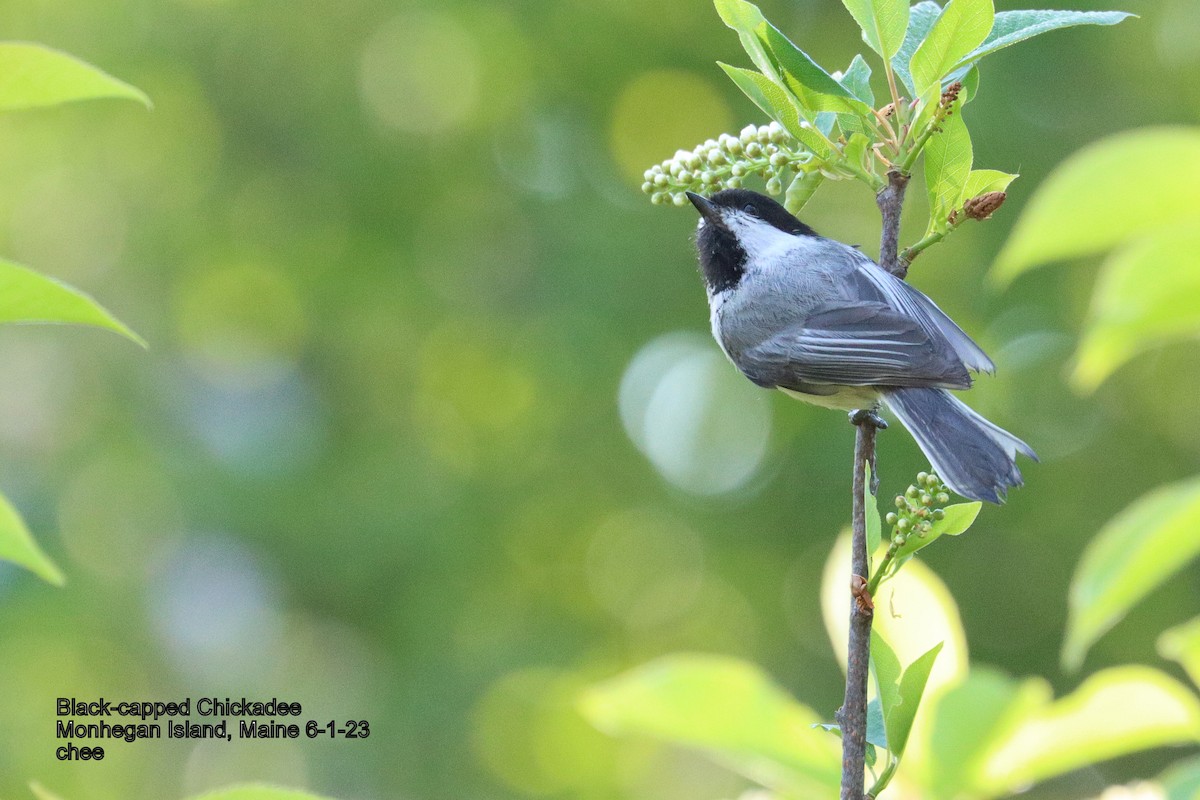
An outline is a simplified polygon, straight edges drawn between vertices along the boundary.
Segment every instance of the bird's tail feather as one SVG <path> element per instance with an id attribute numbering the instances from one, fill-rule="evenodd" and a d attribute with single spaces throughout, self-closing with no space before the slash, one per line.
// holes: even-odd
<path id="1" fill-rule="evenodd" d="M 933 388 L 905 388 L 889 391 L 883 395 L 884 402 L 910 432 L 936 472 L 952 490 L 965 497 L 1001 504 L 1009 487 L 1022 486 L 1022 475 L 1015 462 L 1016 454 L 1021 453 L 1036 461 L 1038 457 L 1026 443 L 982 417 L 947 391 Z"/>

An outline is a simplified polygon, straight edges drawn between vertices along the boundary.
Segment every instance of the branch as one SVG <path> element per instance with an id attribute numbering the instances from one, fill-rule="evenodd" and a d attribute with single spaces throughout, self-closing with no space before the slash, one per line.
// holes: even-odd
<path id="1" fill-rule="evenodd" d="M 851 420 L 857 427 L 852 478 L 852 527 L 851 602 L 846 687 L 843 705 L 838 717 L 842 733 L 843 752 L 841 800 L 864 800 L 864 780 L 866 737 L 867 693 L 869 675 L 872 604 L 870 593 L 866 591 L 869 574 L 864 496 L 865 487 L 865 465 L 871 464 L 872 483 L 876 483 L 875 448 L 877 430 L 886 426 L 871 408 L 852 412 Z M 909 178 L 907 174 L 894 170 L 888 173 L 888 183 L 876 196 L 882 219 L 879 265 L 902 280 L 907 275 L 907 265 L 898 258 L 900 222 L 904 196 Z"/>

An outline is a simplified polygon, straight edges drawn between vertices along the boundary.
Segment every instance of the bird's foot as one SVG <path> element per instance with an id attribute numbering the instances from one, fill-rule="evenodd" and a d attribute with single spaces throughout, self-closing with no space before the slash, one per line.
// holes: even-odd
<path id="1" fill-rule="evenodd" d="M 875 409 L 869 408 L 867 409 L 858 409 L 850 412 L 848 416 L 851 424 L 858 426 L 865 424 L 869 424 L 880 430 L 888 429 L 888 423 L 877 413 Z"/>

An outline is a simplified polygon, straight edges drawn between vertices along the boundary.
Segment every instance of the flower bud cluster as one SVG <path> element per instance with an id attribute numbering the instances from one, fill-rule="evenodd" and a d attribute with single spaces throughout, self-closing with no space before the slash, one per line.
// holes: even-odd
<path id="1" fill-rule="evenodd" d="M 778 195 L 783 192 L 785 179 L 792 173 L 804 170 L 815 157 L 776 122 L 772 121 L 769 125 L 758 126 L 748 125 L 737 135 L 723 134 L 717 139 L 710 139 L 690 151 L 678 151 L 675 156 L 645 171 L 642 189 L 656 205 L 670 203 L 680 207 L 688 203 L 686 192 L 711 193 L 724 188 L 739 188 L 747 177 L 757 175 L 765 181 L 767 193 Z"/>
<path id="2" fill-rule="evenodd" d="M 909 486 L 903 495 L 898 495 L 895 500 L 897 511 L 888 513 L 884 519 L 893 528 L 892 545 L 901 548 L 912 535 L 922 539 L 931 530 L 933 521 L 943 519 L 945 515 L 943 508 L 951 500 L 947 488 L 936 474 L 922 472 L 917 475 L 917 484 Z"/>

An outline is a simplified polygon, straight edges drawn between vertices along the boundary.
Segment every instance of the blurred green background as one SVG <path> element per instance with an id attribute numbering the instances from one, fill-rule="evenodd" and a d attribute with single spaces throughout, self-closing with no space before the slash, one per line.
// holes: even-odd
<path id="1" fill-rule="evenodd" d="M 0 118 L 0 253 L 87 289 L 152 343 L 149 353 L 95 330 L 8 327 L 0 332 L 0 484 L 70 579 L 62 591 L 0 564 L 0 797 L 25 798 L 30 778 L 69 798 L 171 798 L 243 779 L 264 779 L 346 798 L 722 798 L 742 784 L 693 754 L 600 735 L 572 707 L 578 688 L 667 651 L 701 650 L 752 658 L 822 714 L 838 707 L 842 682 L 819 617 L 819 569 L 847 516 L 851 429 L 841 417 L 756 390 L 725 363 L 707 334 L 707 311 L 691 248 L 692 212 L 651 206 L 638 190 L 642 169 L 706 138 L 763 120 L 712 62 L 746 60 L 707 2 L 255 2 L 236 0 L 32 0 L 0 5 L 0 35 L 61 47 L 148 91 L 156 109 L 101 102 Z M 975 662 L 1047 677 L 1063 692 L 1079 681 L 1057 667 L 1068 579 L 1083 546 L 1104 521 L 1150 487 L 1195 472 L 1200 459 L 1200 347 L 1154 350 L 1086 399 L 1073 394 L 1062 377 L 1091 291 L 1091 270 L 1041 269 L 999 295 L 982 278 L 1024 199 L 1055 164 L 1083 144 L 1120 129 L 1200 118 L 1200 6 L 1190 0 L 1073 3 L 1079 9 L 1123 8 L 1143 16 L 1120 27 L 1059 32 L 994 56 L 983 69 L 981 97 L 969 107 L 977 164 L 1023 174 L 994 221 L 965 228 L 917 261 L 911 277 L 990 351 L 1000 368 L 968 397 L 983 414 L 1027 439 L 1043 457 L 1005 509 L 986 508 L 972 535 L 933 551 L 928 561 L 959 598 Z M 370 720 L 372 737 L 360 742 L 113 743 L 103 764 L 55 762 L 54 699 L 59 696 L 153 699 L 228 695 L 300 700 L 308 717 Z M 1200 583 L 1191 569 L 1099 643 L 1086 666 L 1152 662 L 1155 636 L 1200 606 Z M 830 70 L 863 50 L 856 27 L 837 0 L 763 0 L 764 12 Z M 805 213 L 818 232 L 876 251 L 878 213 L 861 184 L 825 187 Z M 925 463 L 898 428 L 881 438 L 882 495 L 902 490 Z M 1164 753 L 1088 771 L 1051 790 L 1075 797 L 1167 763 Z M 916 240 L 924 223 L 921 192 L 912 192 L 905 241 Z"/>

